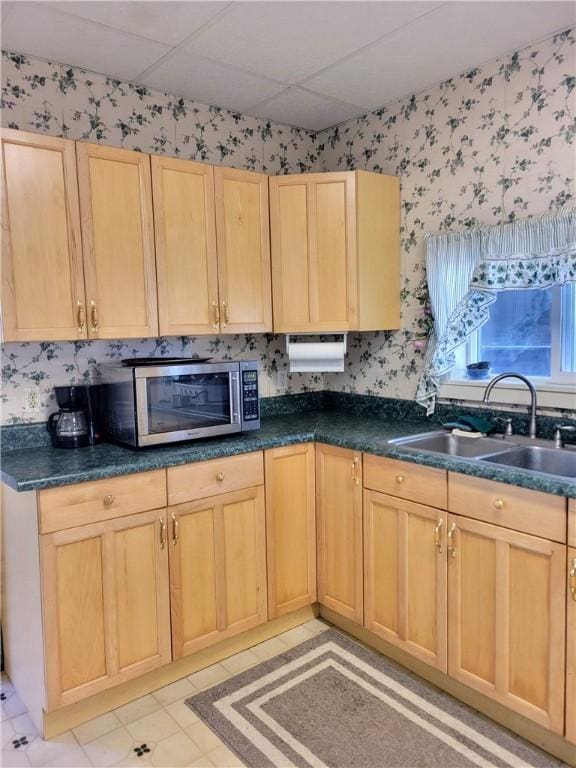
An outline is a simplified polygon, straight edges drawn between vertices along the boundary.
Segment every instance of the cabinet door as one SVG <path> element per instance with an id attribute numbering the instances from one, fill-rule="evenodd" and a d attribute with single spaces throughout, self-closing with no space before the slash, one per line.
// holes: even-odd
<path id="1" fill-rule="evenodd" d="M 266 557 L 264 499 L 264 487 L 260 486 L 171 507 L 170 579 L 171 591 L 173 647 L 174 658 L 178 658 L 267 621 L 266 599 Z"/>
<path id="2" fill-rule="evenodd" d="M 366 628 L 404 650 L 445 672 L 447 668 L 447 562 L 444 537 L 446 514 L 436 509 L 372 491 L 364 490 L 364 556 L 365 570 L 364 599 Z"/>
<path id="3" fill-rule="evenodd" d="M 315 466 L 314 443 L 270 449 L 265 454 L 266 488 L 266 521 L 268 576 L 268 614 L 270 619 L 316 602 L 316 533 L 315 510 Z"/>
<path id="4" fill-rule="evenodd" d="M 356 239 L 355 176 L 353 172 L 344 172 L 271 177 L 270 182 L 272 259 L 274 295 L 274 326 L 276 331 L 348 331 L 357 326 L 357 284 Z"/>
<path id="5" fill-rule="evenodd" d="M 171 659 L 167 545 L 165 538 L 165 510 L 155 511 L 66 530 L 42 536 L 42 575 L 48 710 L 67 705 L 168 663 Z"/>
<path id="6" fill-rule="evenodd" d="M 225 611 L 227 636 L 242 632 L 266 621 L 267 617 L 266 556 L 264 488 L 261 486 L 228 494 L 222 498 L 222 519 L 225 577 Z"/>
<path id="7" fill-rule="evenodd" d="M 272 330 L 269 234 L 268 179 L 267 175 L 215 166 L 216 211 L 221 331 L 225 333 L 266 332 Z"/>
<path id="8" fill-rule="evenodd" d="M 2 302 L 4 341 L 69 340 L 86 338 L 85 305 L 76 168 L 75 142 L 63 139 L 5 129 L 2 133 L 3 199 L 2 204 Z"/>
<path id="9" fill-rule="evenodd" d="M 213 166 L 158 156 L 151 156 L 153 193 L 160 335 L 177 335 L 219 333 L 215 216 Z"/>
<path id="10" fill-rule="evenodd" d="M 225 618 L 223 610 L 224 568 L 222 545 L 220 497 L 212 497 L 171 507 L 170 586 L 172 621 L 172 643 L 174 659 L 179 658 L 216 642 L 221 638 L 225 629 Z"/>
<path id="11" fill-rule="evenodd" d="M 360 624 L 363 620 L 362 485 L 362 466 L 361 455 L 349 450 L 317 444 L 316 455 L 318 601 L 327 607 Z"/>
<path id="12" fill-rule="evenodd" d="M 158 335 L 158 327 L 150 168 L 150 157 L 143 153 L 77 142 L 78 167 L 88 318 L 88 330 L 91 338 L 118 338 L 149 337 Z"/>
<path id="13" fill-rule="evenodd" d="M 567 605 L 567 675 L 566 680 L 567 684 L 566 691 L 566 738 L 576 745 L 576 548 L 568 547 L 568 582 Z"/>
<path id="14" fill-rule="evenodd" d="M 566 547 L 546 540 L 451 514 L 448 521 L 449 583 L 449 649 L 448 672 L 454 678 L 557 733 L 563 733 L 566 581 L 565 573 Z"/>

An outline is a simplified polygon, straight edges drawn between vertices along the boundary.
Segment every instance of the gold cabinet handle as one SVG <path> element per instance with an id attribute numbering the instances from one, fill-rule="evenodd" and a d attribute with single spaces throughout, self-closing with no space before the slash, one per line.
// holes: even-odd
<path id="1" fill-rule="evenodd" d="M 442 553 L 443 549 L 442 546 L 441 531 L 443 524 L 443 518 L 440 519 L 435 527 L 434 534 L 434 540 L 435 546 L 438 552 L 438 553 Z"/>
<path id="2" fill-rule="evenodd" d="M 78 300 L 77 305 L 77 320 L 78 330 L 80 333 L 84 331 L 85 325 L 85 309 L 84 305 L 82 301 Z"/>
<path id="3" fill-rule="evenodd" d="M 496 510 L 502 510 L 504 507 L 504 502 L 502 499 L 498 498 L 493 501 L 493 505 Z"/>
<path id="4" fill-rule="evenodd" d="M 178 543 L 179 537 L 179 522 L 176 513 L 171 513 L 172 527 L 172 544 L 175 545 Z"/>
<path id="5" fill-rule="evenodd" d="M 220 312 L 218 302 L 214 301 L 212 302 L 213 314 L 213 321 L 212 325 L 214 329 L 218 330 L 220 325 Z"/>
<path id="6" fill-rule="evenodd" d="M 216 480 L 219 482 L 222 482 L 225 478 L 225 476 L 223 472 L 218 472 L 216 476 Z"/>
<path id="7" fill-rule="evenodd" d="M 109 507 L 114 503 L 115 498 L 112 494 L 108 494 L 103 498 L 103 502 L 104 506 Z"/>
<path id="8" fill-rule="evenodd" d="M 228 327 L 230 323 L 229 309 L 228 305 L 226 301 L 223 301 L 222 304 L 224 319 L 223 327 Z"/>
<path id="9" fill-rule="evenodd" d="M 574 558 L 569 572 L 569 587 L 571 595 L 573 600 L 576 601 L 576 558 Z"/>
<path id="10" fill-rule="evenodd" d="M 456 557 L 456 547 L 454 543 L 454 536 L 456 532 L 457 528 L 455 523 L 452 523 L 447 535 L 448 544 L 447 549 L 448 552 L 451 557 Z"/>
<path id="11" fill-rule="evenodd" d="M 98 315 L 96 303 L 92 299 L 91 304 L 91 326 L 93 331 L 96 331 L 98 328 Z"/>
<path id="12" fill-rule="evenodd" d="M 356 486 L 360 484 L 360 479 L 357 473 L 357 469 L 360 460 L 359 457 L 355 457 L 353 460 L 351 467 L 351 472 L 352 478 Z"/>
<path id="13" fill-rule="evenodd" d="M 166 537 L 167 529 L 166 522 L 164 518 L 160 518 L 160 545 L 161 549 L 164 549 L 166 544 Z"/>
<path id="14" fill-rule="evenodd" d="M 396 483 L 401 485 L 402 484 L 404 483 L 405 479 L 406 478 L 402 475 L 396 475 L 395 478 Z"/>

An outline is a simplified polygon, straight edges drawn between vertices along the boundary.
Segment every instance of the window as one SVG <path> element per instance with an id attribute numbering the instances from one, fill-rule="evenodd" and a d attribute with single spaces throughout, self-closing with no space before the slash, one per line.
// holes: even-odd
<path id="1" fill-rule="evenodd" d="M 551 383 L 566 384 L 574 382 L 576 370 L 576 284 L 570 283 L 563 285 L 545 289 L 504 291 L 497 294 L 496 302 L 490 306 L 490 320 L 472 335 L 467 345 L 457 353 L 457 365 L 451 377 L 458 379 L 467 378 L 466 364 L 483 361 L 491 362 L 491 376 L 509 370 L 545 380 Z"/>

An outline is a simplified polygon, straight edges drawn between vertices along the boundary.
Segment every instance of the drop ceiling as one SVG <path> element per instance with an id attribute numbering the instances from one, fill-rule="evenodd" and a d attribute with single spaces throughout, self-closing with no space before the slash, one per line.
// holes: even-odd
<path id="1" fill-rule="evenodd" d="M 203 102 L 316 131 L 324 129 L 418 91 L 482 63 L 575 24 L 576 6 L 572 1 L 446 2 L 399 0 L 393 1 L 241 2 L 142 1 L 128 2 L 114 0 L 55 2 L 2 2 L 2 45 L 5 49 L 75 66 Z"/>

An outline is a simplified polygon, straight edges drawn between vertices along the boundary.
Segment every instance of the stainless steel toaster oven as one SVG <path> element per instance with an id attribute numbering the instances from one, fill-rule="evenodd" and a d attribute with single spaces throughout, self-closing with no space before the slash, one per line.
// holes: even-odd
<path id="1" fill-rule="evenodd" d="M 260 418 L 257 361 L 217 362 L 186 358 L 133 358 L 117 362 L 102 364 L 98 367 L 101 387 L 101 424 L 104 435 L 110 440 L 136 447 L 141 447 L 235 433 L 260 428 Z"/>

